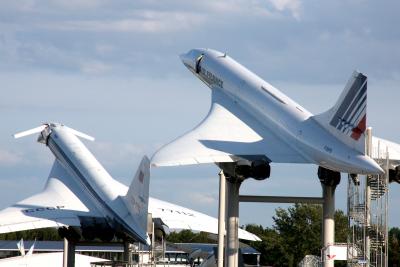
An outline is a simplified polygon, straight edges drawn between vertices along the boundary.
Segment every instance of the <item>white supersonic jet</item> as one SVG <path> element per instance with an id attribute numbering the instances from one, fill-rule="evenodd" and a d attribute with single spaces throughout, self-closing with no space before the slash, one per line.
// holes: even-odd
<path id="1" fill-rule="evenodd" d="M 77 137 L 94 140 L 94 138 L 58 123 L 47 123 L 39 127 L 13 135 L 17 138 L 31 134 L 40 133 L 38 141 L 46 145 L 56 157 L 45 187 L 42 192 L 19 202 L 4 210 L 0 211 L 0 233 L 11 232 L 48 227 L 58 227 L 60 234 L 67 237 L 81 235 L 87 240 L 98 238 L 104 241 L 110 241 L 115 235 L 126 239 L 149 243 L 147 233 L 147 216 L 150 212 L 153 218 L 160 218 L 163 227 L 168 226 L 167 230 L 176 231 L 184 229 L 207 232 L 215 234 L 219 231 L 217 219 L 196 211 L 153 198 L 149 198 L 150 162 L 147 156 L 143 158 L 132 182 L 129 188 L 112 178 L 109 174 L 86 147 Z M 256 241 L 260 239 L 256 236 L 239 228 L 239 238 Z"/>
<path id="2" fill-rule="evenodd" d="M 196 128 L 161 148 L 152 158 L 152 166 L 164 166 L 207 163 L 237 162 L 249 168 L 242 169 L 251 177 L 262 179 L 268 177 L 270 173 L 269 163 L 312 163 L 333 171 L 357 174 L 379 174 L 384 172 L 373 159 L 365 155 L 366 110 L 367 106 L 367 77 L 357 71 L 353 73 L 339 99 L 334 106 L 322 114 L 314 115 L 274 87 L 224 53 L 209 49 L 194 49 L 180 56 L 184 65 L 211 89 L 212 97 L 210 110 L 207 116 Z"/>

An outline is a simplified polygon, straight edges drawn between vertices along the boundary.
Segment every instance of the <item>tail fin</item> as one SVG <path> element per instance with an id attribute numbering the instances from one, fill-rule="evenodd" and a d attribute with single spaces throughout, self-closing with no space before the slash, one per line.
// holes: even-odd
<path id="1" fill-rule="evenodd" d="M 17 246 L 20 252 L 21 256 L 25 256 L 25 251 L 23 238 L 21 238 L 21 239 L 18 243 L 17 241 Z"/>
<path id="2" fill-rule="evenodd" d="M 137 170 L 133 180 L 124 199 L 125 204 L 134 219 L 143 232 L 143 235 L 146 235 L 147 225 L 149 194 L 150 172 L 150 161 L 147 156 L 144 156 Z"/>
<path id="3" fill-rule="evenodd" d="M 34 242 L 32 245 L 26 255 L 27 256 L 29 256 L 33 254 L 34 249 L 36 241 L 36 238 Z"/>
<path id="4" fill-rule="evenodd" d="M 367 97 L 367 77 L 360 72 L 354 71 L 341 95 L 335 105 L 327 111 L 321 114 L 314 116 L 314 118 L 317 122 L 340 140 L 362 153 L 365 154 L 365 141 L 366 119 Z"/>

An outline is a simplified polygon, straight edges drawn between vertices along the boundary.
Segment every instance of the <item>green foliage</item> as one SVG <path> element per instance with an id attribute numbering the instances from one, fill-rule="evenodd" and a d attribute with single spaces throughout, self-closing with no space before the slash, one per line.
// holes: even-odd
<path id="1" fill-rule="evenodd" d="M 193 233 L 192 231 L 188 230 L 183 230 L 179 232 L 173 232 L 166 236 L 167 241 L 174 243 L 215 243 L 215 240 L 209 238 L 209 237 L 208 233 L 203 232 L 197 233 Z"/>
<path id="2" fill-rule="evenodd" d="M 54 228 L 42 228 L 44 229 L 39 229 L 23 231 L 15 232 L 10 233 L 0 234 L 0 240 L 19 240 L 22 238 L 25 240 L 35 240 L 35 239 L 40 241 L 43 240 L 53 241 L 62 240 L 58 233 L 58 230 Z"/>
<path id="3" fill-rule="evenodd" d="M 260 242 L 250 242 L 248 243 L 262 254 L 260 260 L 261 265 L 276 266 L 295 266 L 303 259 L 305 255 L 320 255 L 321 246 L 322 218 L 322 207 L 319 205 L 313 205 L 297 204 L 285 210 L 281 208 L 276 209 L 276 214 L 273 218 L 274 224 L 272 228 L 265 228 L 255 225 L 247 225 L 246 230 L 259 236 L 263 240 Z M 342 211 L 335 212 L 335 220 L 336 242 L 347 242 L 347 218 Z M 338 262 L 334 264 L 339 267 L 342 262 Z"/>
<path id="4" fill-rule="evenodd" d="M 340 210 L 336 210 L 335 213 L 334 217 L 335 219 L 335 242 L 340 243 L 347 243 L 347 238 L 349 230 L 348 227 L 348 220 L 347 216 L 344 212 Z"/>
<path id="5" fill-rule="evenodd" d="M 400 229 L 395 227 L 390 229 L 389 234 L 388 247 L 389 245 L 388 254 L 388 266 L 400 266 Z"/>
<path id="6" fill-rule="evenodd" d="M 264 228 L 260 225 L 248 225 L 244 228 L 248 231 L 255 234 L 263 240 L 259 242 L 254 241 L 250 242 L 246 242 L 261 253 L 260 261 L 261 265 L 274 266 L 288 266 L 287 263 L 291 260 L 285 252 L 285 247 L 281 245 L 284 243 L 282 238 L 275 229 L 268 228 Z"/>

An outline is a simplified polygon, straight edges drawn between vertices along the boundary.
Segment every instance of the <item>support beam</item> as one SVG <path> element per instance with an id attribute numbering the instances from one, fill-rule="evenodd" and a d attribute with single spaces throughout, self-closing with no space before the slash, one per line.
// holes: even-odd
<path id="1" fill-rule="evenodd" d="M 365 251 L 364 250 L 365 259 L 367 262 L 365 266 L 368 267 L 370 266 L 370 259 L 371 251 L 370 249 L 371 243 L 369 230 L 371 225 L 371 188 L 370 186 L 371 176 L 367 174 L 366 179 L 367 179 L 365 185 L 366 186 L 365 191 L 365 209 L 366 207 L 365 214 L 365 243 L 364 247 Z M 372 152 L 372 128 L 368 127 L 366 131 L 366 155 L 371 156 Z"/>
<path id="2" fill-rule="evenodd" d="M 323 196 L 324 200 L 323 209 L 323 247 L 327 249 L 330 245 L 334 245 L 335 239 L 334 241 L 335 231 L 334 233 L 335 225 L 334 217 L 335 209 L 335 188 L 332 186 L 323 186 Z M 323 254 L 326 256 L 324 262 L 324 267 L 329 267 L 334 266 L 334 260 L 330 259 L 329 251 Z"/>
<path id="3" fill-rule="evenodd" d="M 319 204 L 323 204 L 324 202 L 324 198 L 320 197 L 299 197 L 277 196 L 267 196 L 247 195 L 240 195 L 239 198 L 239 202 L 256 202 L 277 203 L 300 203 Z"/>
<path id="4" fill-rule="evenodd" d="M 334 217 L 335 209 L 335 191 L 336 187 L 340 182 L 340 173 L 323 168 L 319 166 L 318 172 L 318 176 L 320 180 L 323 192 L 323 200 L 324 198 L 323 207 L 323 252 L 323 267 L 334 267 L 334 261 L 329 253 L 329 246 L 334 245 L 335 241 L 334 237 L 335 231 L 334 233 L 335 225 Z"/>
<path id="5" fill-rule="evenodd" d="M 68 238 L 64 237 L 64 243 L 63 262 L 63 267 L 75 267 L 75 242 L 72 241 L 67 239 Z"/>
<path id="6" fill-rule="evenodd" d="M 225 225 L 225 221 L 226 191 L 226 178 L 222 169 L 219 174 L 219 204 L 218 231 L 218 253 L 217 266 L 219 267 L 223 267 L 224 265 L 224 247 Z"/>
<path id="7" fill-rule="evenodd" d="M 123 243 L 124 247 L 123 256 L 123 261 L 124 261 L 129 264 L 130 262 L 130 257 L 131 259 L 130 255 L 129 246 L 129 242 L 125 241 Z"/>
<path id="8" fill-rule="evenodd" d="M 238 267 L 238 262 L 239 242 L 238 238 L 239 216 L 239 189 L 242 181 L 238 179 L 234 178 L 229 178 L 226 180 L 227 194 L 227 223 L 227 240 L 226 259 L 227 261 L 225 265 L 227 267 Z"/>

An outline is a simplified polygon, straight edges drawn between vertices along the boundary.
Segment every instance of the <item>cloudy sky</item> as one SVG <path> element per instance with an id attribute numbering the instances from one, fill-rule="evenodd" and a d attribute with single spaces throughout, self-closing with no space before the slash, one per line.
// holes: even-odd
<path id="1" fill-rule="evenodd" d="M 163 144 L 192 128 L 206 115 L 210 104 L 210 91 L 182 65 L 177 55 L 195 47 L 207 47 L 224 51 L 314 113 L 323 112 L 333 105 L 352 71 L 357 68 L 369 77 L 368 124 L 373 127 L 374 134 L 400 143 L 400 125 L 396 119 L 400 88 L 400 16 L 400 1 L 347 1 L 251 0 L 203 1 L 67 0 L 0 1 L 0 119 L 0 209 L 42 190 L 54 158 L 46 147 L 35 142 L 35 136 L 13 141 L 11 134 L 36 126 L 43 122 L 56 121 L 95 136 L 96 142 L 84 142 L 117 180 L 129 184 L 142 155 L 150 155 Z M 217 212 L 218 170 L 215 165 L 154 169 L 151 184 L 151 196 L 193 208 L 214 216 Z M 320 196 L 321 188 L 316 176 L 317 166 L 273 164 L 271 178 L 262 182 L 250 180 L 242 184 L 241 194 L 255 194 Z M 251 223 L 271 225 L 276 204 L 241 204 L 240 224 Z M 345 210 L 347 177 L 343 176 L 337 195 L 337 207 Z M 400 226 L 400 211 L 392 204 L 389 217 L 391 226 Z M 400 203 L 400 185 L 392 184 L 390 188 L 390 203 Z"/>

